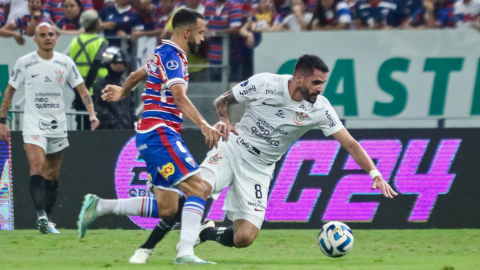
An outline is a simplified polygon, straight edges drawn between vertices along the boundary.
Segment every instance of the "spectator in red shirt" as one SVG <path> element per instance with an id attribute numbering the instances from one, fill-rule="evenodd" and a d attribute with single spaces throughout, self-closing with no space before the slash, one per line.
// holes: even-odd
<path id="1" fill-rule="evenodd" d="M 42 16 L 42 11 L 41 13 L 42 5 L 42 0 L 29 0 L 28 5 L 29 13 L 17 19 L 13 22 L 6 25 L 0 29 L 0 36 L 5 37 L 14 37 L 14 38 L 18 44 L 23 45 L 25 41 L 22 36 L 23 35 L 34 36 L 36 25 L 43 22 L 48 22 L 48 20 Z"/>
<path id="2" fill-rule="evenodd" d="M 54 30 L 56 31 L 58 35 L 77 35 L 84 32 L 84 31 L 79 22 L 80 15 L 82 12 L 82 8 L 80 0 L 65 0 L 64 5 L 64 12 L 65 16 L 57 22 L 56 26 L 54 26 Z"/>
<path id="3" fill-rule="evenodd" d="M 208 57 L 210 63 L 216 65 L 222 64 L 222 37 L 216 37 L 216 35 L 230 35 L 230 79 L 233 81 L 240 81 L 243 74 L 242 38 L 238 35 L 242 24 L 242 5 L 233 0 L 210 0 L 205 7 L 205 20 L 208 26 L 207 34 L 212 36 L 209 42 Z M 210 73 L 211 80 L 218 81 L 221 79 L 221 68 L 211 68 Z"/>
<path id="4" fill-rule="evenodd" d="M 43 9 L 43 15 L 47 18 L 48 18 L 52 19 L 55 24 L 59 22 L 63 17 L 64 19 L 64 1 L 66 0 L 46 0 Z M 82 10 L 85 11 L 93 8 L 92 0 L 80 0 L 81 6 L 82 6 Z"/>

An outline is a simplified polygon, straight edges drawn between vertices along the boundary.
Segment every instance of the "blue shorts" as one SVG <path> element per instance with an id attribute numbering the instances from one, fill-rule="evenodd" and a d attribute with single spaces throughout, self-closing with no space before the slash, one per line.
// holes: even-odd
<path id="1" fill-rule="evenodd" d="M 149 175 L 150 185 L 160 189 L 169 190 L 178 192 L 177 185 L 184 180 L 200 171 L 199 167 L 186 147 L 180 135 L 174 131 L 167 127 L 159 127 L 158 129 L 145 133 L 137 133 L 136 138 L 136 146 L 145 161 L 147 165 L 147 170 Z"/>

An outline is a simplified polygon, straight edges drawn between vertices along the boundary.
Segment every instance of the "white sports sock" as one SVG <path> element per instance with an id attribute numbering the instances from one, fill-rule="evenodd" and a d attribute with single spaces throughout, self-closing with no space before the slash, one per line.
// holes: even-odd
<path id="1" fill-rule="evenodd" d="M 177 258 L 189 255 L 194 255 L 194 250 L 193 250 L 195 242 L 198 236 L 199 229 L 201 225 L 201 220 L 204 212 L 205 204 L 205 200 L 195 196 L 191 196 L 186 199 L 183 209 L 182 214 L 181 231 L 178 254 L 177 253 Z"/>
<path id="2" fill-rule="evenodd" d="M 149 216 L 147 212 L 151 212 L 151 207 L 150 198 L 146 197 L 133 197 L 135 198 L 113 200 L 101 199 L 99 201 L 96 208 L 98 215 L 114 214 L 117 215 L 142 216 Z"/>

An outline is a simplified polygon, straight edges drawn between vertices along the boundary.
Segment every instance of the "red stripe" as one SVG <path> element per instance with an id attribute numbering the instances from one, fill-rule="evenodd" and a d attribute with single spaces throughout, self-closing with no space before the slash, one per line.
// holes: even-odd
<path id="1" fill-rule="evenodd" d="M 146 118 L 144 119 L 140 119 L 142 120 L 137 123 L 137 130 L 143 131 L 148 130 L 153 127 L 159 124 L 164 124 L 170 127 L 176 131 L 177 133 L 181 134 L 181 130 L 182 126 L 180 123 L 169 121 L 163 120 L 165 119 L 153 118 Z"/>
<path id="2" fill-rule="evenodd" d="M 146 86 L 146 88 L 152 88 L 150 89 L 158 91 L 162 90 L 163 83 L 157 84 L 152 83 L 147 81 Z"/>
<path id="3" fill-rule="evenodd" d="M 166 136 L 162 127 L 159 127 L 157 130 L 158 133 L 162 142 L 166 147 L 170 155 L 174 160 L 174 161 L 184 175 L 186 175 L 190 172 L 188 170 L 181 160 L 177 155 L 173 148 L 170 144 Z"/>
<path id="4" fill-rule="evenodd" d="M 142 218 L 144 215 L 144 209 L 145 197 L 142 201 L 141 214 Z"/>

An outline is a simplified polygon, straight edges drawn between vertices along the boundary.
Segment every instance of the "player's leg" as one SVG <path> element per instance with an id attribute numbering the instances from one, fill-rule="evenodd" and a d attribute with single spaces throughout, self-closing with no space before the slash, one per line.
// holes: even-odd
<path id="1" fill-rule="evenodd" d="M 244 248 L 249 246 L 253 243 L 257 236 L 263 222 L 263 220 L 255 216 L 243 213 L 233 213 L 234 221 L 233 226 L 223 227 L 205 228 L 200 234 L 200 238 L 201 242 L 210 241 L 215 241 L 222 245 L 229 247 Z"/>
<path id="2" fill-rule="evenodd" d="M 46 162 L 43 171 L 43 176 L 45 180 L 44 187 L 46 201 L 45 210 L 49 221 L 47 229 L 48 233 L 56 234 L 60 233 L 56 230 L 54 222 L 52 224 L 52 214 L 54 205 L 55 205 L 58 193 L 59 182 L 58 181 L 59 177 L 59 173 L 62 161 L 63 155 L 63 150 L 55 153 L 49 154 L 46 155 Z"/>
<path id="3" fill-rule="evenodd" d="M 24 137 L 25 147 L 30 166 L 30 190 L 31 194 L 37 214 L 37 227 L 40 231 L 42 233 L 46 234 L 47 232 L 48 218 L 45 210 L 46 202 L 45 194 L 44 185 L 45 180 L 43 176 L 43 169 L 45 165 L 46 161 L 45 154 L 46 142 L 46 138 L 38 136 L 25 135 Z"/>

